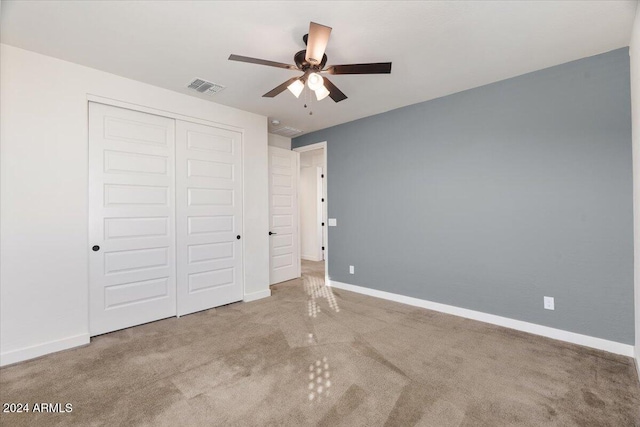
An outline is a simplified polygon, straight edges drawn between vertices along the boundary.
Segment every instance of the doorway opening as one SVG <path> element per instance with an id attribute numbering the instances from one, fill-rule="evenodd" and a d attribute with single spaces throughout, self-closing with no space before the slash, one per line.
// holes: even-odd
<path id="1" fill-rule="evenodd" d="M 327 217 L 328 213 L 327 204 L 327 171 L 326 141 L 294 149 L 300 153 L 299 172 L 299 195 L 298 199 L 299 207 L 300 252 L 301 270 L 303 276 L 319 278 L 326 281 L 328 268 L 326 268 L 328 248 Z"/>

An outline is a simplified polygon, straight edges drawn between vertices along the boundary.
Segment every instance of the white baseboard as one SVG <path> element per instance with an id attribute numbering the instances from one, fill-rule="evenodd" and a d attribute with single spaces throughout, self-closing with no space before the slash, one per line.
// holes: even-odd
<path id="1" fill-rule="evenodd" d="M 69 337 L 29 347 L 2 353 L 0 355 L 0 366 L 5 366 L 13 364 L 68 349 L 89 344 L 90 340 L 90 336 L 88 333 Z"/>
<path id="2" fill-rule="evenodd" d="M 634 346 L 576 333 L 540 325 L 499 316 L 416 298 L 344 283 L 335 281 L 329 281 L 330 285 L 336 288 L 419 307 L 505 327 L 571 343 L 576 344 L 630 357 L 634 357 Z"/>
<path id="3" fill-rule="evenodd" d="M 270 289 L 266 289 L 261 291 L 245 294 L 243 300 L 245 302 L 249 302 L 272 296 L 271 295 L 271 291 Z"/>
<path id="4" fill-rule="evenodd" d="M 320 256 L 316 256 L 302 255 L 301 253 L 300 257 L 301 259 L 311 261 L 317 262 L 323 260 L 321 254 Z"/>

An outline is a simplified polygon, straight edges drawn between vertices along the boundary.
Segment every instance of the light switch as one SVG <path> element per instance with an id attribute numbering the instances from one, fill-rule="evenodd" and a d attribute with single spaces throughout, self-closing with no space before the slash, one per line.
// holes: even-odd
<path id="1" fill-rule="evenodd" d="M 554 305 L 554 297 L 552 297 L 544 296 L 544 308 L 548 310 L 553 310 L 555 309 Z"/>
<path id="2" fill-rule="evenodd" d="M 337 226 L 337 219 L 335 218 L 329 218 L 328 221 L 328 225 L 331 226 Z"/>

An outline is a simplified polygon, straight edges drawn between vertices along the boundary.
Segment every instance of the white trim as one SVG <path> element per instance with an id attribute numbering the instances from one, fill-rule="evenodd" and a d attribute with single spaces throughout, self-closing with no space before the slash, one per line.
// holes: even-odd
<path id="1" fill-rule="evenodd" d="M 293 151 L 299 152 L 299 153 L 316 150 L 317 149 L 326 148 L 326 141 L 322 141 L 324 142 L 320 142 L 307 145 L 300 147 L 294 148 Z"/>
<path id="2" fill-rule="evenodd" d="M 269 297 L 271 296 L 271 292 L 270 288 L 265 290 L 259 291 L 247 294 L 244 295 L 243 302 L 249 302 Z"/>
<path id="3" fill-rule="evenodd" d="M 301 258 L 301 225 L 300 202 L 300 173 L 301 169 L 300 160 L 300 153 L 296 153 L 296 176 L 297 174 L 296 183 L 296 200 L 297 226 L 298 253 L 297 254 L 297 278 L 300 278 L 302 275 Z M 268 214 L 271 216 L 271 213 Z M 268 172 L 271 173 L 271 171 Z"/>
<path id="4" fill-rule="evenodd" d="M 325 283 L 330 283 L 328 272 L 329 272 L 329 256 L 328 233 L 328 176 L 328 164 L 327 157 L 328 159 L 327 141 L 324 141 L 315 143 L 295 148 L 292 150 L 300 153 L 320 149 L 324 149 L 323 153 L 324 157 L 323 162 L 323 167 L 324 181 L 322 182 L 323 188 L 323 197 L 325 201 L 323 205 L 323 219 L 326 222 L 324 227 L 323 234 L 324 255 L 325 269 Z M 297 211 L 300 211 L 299 207 Z M 298 248 L 301 248 L 300 244 Z"/>
<path id="5" fill-rule="evenodd" d="M 324 163 L 322 167 L 317 166 L 315 167 L 316 171 L 316 213 L 317 217 L 316 222 L 316 239 L 315 252 L 317 261 L 322 261 L 323 259 L 324 231 L 325 226 L 321 225 L 326 222 L 324 214 L 325 199 L 323 178 L 324 174 Z"/>
<path id="6" fill-rule="evenodd" d="M 244 138 L 244 128 L 234 126 L 216 122 L 209 120 L 185 115 L 142 105 L 119 100 L 98 95 L 91 94 L 87 93 L 87 99 L 88 101 L 122 108 L 131 110 L 179 120 L 191 122 L 208 126 L 211 126 L 242 133 Z"/>
<path id="7" fill-rule="evenodd" d="M 20 349 L 7 352 L 0 354 L 0 366 L 5 366 L 9 365 L 57 352 L 89 344 L 90 340 L 90 335 L 86 333 L 40 344 Z"/>
<path id="8" fill-rule="evenodd" d="M 304 260 L 318 262 L 318 261 L 322 261 L 322 257 L 320 256 L 311 256 L 302 254 L 300 257 Z"/>
<path id="9" fill-rule="evenodd" d="M 449 305 L 368 288 L 339 282 L 331 280 L 327 282 L 333 287 L 388 300 L 449 314 L 509 328 L 562 341 L 580 345 L 630 357 L 634 357 L 634 346 L 585 335 L 522 321 Z"/>

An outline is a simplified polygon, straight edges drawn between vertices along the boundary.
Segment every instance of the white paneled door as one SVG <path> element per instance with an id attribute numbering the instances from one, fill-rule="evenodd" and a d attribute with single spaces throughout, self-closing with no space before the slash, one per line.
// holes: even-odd
<path id="1" fill-rule="evenodd" d="M 269 192 L 270 226 L 269 234 L 270 244 L 270 284 L 278 283 L 300 277 L 299 233 L 298 226 L 298 204 L 297 197 L 298 185 L 299 153 L 290 150 L 269 146 Z"/>
<path id="2" fill-rule="evenodd" d="M 89 216 L 90 334 L 96 335 L 176 315 L 176 296 L 174 199 L 175 121 L 168 118 L 95 103 L 89 103 Z"/>
<path id="3" fill-rule="evenodd" d="M 176 127 L 177 221 L 177 239 L 178 315 L 183 315 L 243 299 L 242 234 L 242 133 L 188 122 L 177 121 Z"/>

